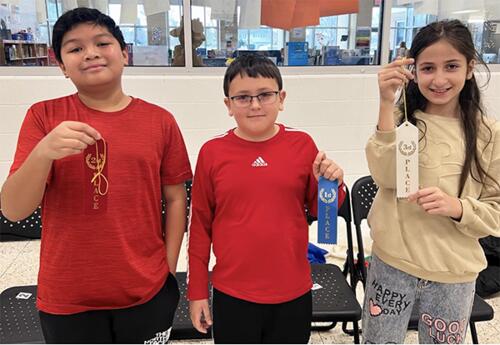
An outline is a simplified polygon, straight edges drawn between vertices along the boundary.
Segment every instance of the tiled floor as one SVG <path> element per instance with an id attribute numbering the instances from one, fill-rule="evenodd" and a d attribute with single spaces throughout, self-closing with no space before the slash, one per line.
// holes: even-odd
<path id="1" fill-rule="evenodd" d="M 36 284 L 39 255 L 40 241 L 23 241 L 19 242 L 0 242 L 0 292 L 9 287 L 23 285 L 32 285 Z M 481 322 L 476 324 L 479 340 L 480 342 L 489 344 L 500 343 L 500 296 L 486 300 L 495 309 L 495 315 L 494 319 L 488 322 Z M 309 343 L 318 344 L 326 344 L 335 343 L 339 344 L 352 343 L 354 338 L 344 335 L 339 324 L 334 329 L 326 332 L 313 332 Z M 412 331 L 407 334 L 405 343 L 418 343 L 417 333 Z M 184 340 L 182 343 L 211 343 L 211 341 Z M 469 331 L 465 342 L 472 343 Z M 181 252 L 180 259 L 185 258 L 185 254 Z M 331 256 L 328 261 L 337 261 Z M 359 297 L 362 293 L 360 290 Z"/>

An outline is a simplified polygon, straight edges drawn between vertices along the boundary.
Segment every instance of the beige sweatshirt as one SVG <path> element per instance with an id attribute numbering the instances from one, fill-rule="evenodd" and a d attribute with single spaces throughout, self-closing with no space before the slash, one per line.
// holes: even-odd
<path id="1" fill-rule="evenodd" d="M 377 131 L 369 140 L 366 147 L 366 153 L 370 172 L 379 188 L 368 217 L 368 222 L 373 240 L 372 252 L 386 263 L 418 278 L 445 283 L 457 283 L 475 281 L 479 272 L 486 267 L 486 257 L 477 239 L 490 235 L 500 236 L 500 188 L 494 184 L 483 185 L 468 177 L 460 200 L 463 206 L 463 215 L 459 223 L 449 217 L 428 214 L 419 206 L 406 200 L 396 198 L 395 130 L 390 131 Z M 444 192 L 452 196 L 458 197 L 459 180 L 465 155 L 463 137 L 460 120 L 416 111 L 415 116 L 426 123 L 426 134 L 419 144 L 419 184 L 421 188 L 433 186 L 437 186 Z M 488 120 L 492 133 L 491 143 L 486 147 L 487 132 L 485 125 L 481 126 L 478 144 L 480 150 L 482 167 L 500 183 L 500 123 Z M 425 126 L 419 125 L 422 130 Z"/>

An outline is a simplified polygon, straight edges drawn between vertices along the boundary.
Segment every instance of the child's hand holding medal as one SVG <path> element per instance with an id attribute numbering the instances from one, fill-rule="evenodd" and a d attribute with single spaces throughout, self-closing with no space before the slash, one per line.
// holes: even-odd
<path id="1" fill-rule="evenodd" d="M 82 153 L 89 145 L 93 145 L 102 138 L 99 132 L 87 124 L 81 122 L 71 121 L 62 122 L 44 137 L 37 145 L 37 152 L 47 159 L 54 160 L 60 159 L 72 155 Z"/>

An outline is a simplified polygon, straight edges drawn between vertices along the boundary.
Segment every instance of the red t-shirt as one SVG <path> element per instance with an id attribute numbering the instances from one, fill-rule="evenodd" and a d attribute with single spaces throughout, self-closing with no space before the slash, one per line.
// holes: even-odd
<path id="1" fill-rule="evenodd" d="M 217 260 L 211 278 L 215 288 L 231 296 L 257 303 L 280 303 L 292 300 L 306 293 L 312 286 L 310 267 L 307 259 L 308 227 L 304 208 L 305 204 L 315 215 L 317 208 L 317 182 L 312 171 L 312 164 L 318 151 L 311 137 L 306 133 L 281 126 L 279 133 L 272 138 L 262 142 L 250 142 L 237 137 L 232 130 L 220 137 L 211 140 L 202 147 L 198 159 L 192 191 L 192 212 L 189 233 L 188 299 L 193 300 L 208 298 L 208 267 L 211 243 Z M 345 194 L 342 187 L 339 191 L 339 204 L 343 201 Z"/>
<path id="2" fill-rule="evenodd" d="M 67 97 L 36 103 L 29 109 L 21 129 L 14 161 L 10 173 L 14 173 L 22 164 L 39 141 L 63 121 L 77 121 L 86 123 L 98 130 L 105 140 L 107 148 L 106 162 L 103 174 L 107 179 L 109 188 L 106 196 L 96 195 L 90 180 L 95 168 L 92 153 L 95 145 L 89 147 L 83 154 L 73 155 L 53 162 L 42 204 L 42 235 L 38 284 L 37 306 L 42 311 L 55 314 L 71 314 L 89 310 L 123 308 L 147 302 L 160 290 L 169 272 L 161 221 L 161 186 L 182 183 L 192 177 L 191 170 L 183 138 L 173 117 L 168 111 L 139 99 L 134 98 L 125 109 L 115 112 L 101 112 L 86 107 L 75 94 Z"/>

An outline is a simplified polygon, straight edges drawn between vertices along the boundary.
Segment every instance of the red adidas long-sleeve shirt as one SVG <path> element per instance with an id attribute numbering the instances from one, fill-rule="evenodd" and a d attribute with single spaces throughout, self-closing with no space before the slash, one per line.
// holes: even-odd
<path id="1" fill-rule="evenodd" d="M 280 125 L 280 132 L 272 138 L 262 142 L 250 142 L 237 137 L 233 130 L 204 144 L 199 154 L 192 191 L 192 211 L 189 237 L 188 300 L 208 299 L 208 268 L 211 244 L 217 260 L 211 278 L 214 288 L 234 297 L 258 303 L 282 303 L 301 296 L 312 287 L 310 268 L 307 258 L 308 228 L 304 209 L 306 205 L 315 215 L 317 207 L 317 182 L 312 172 L 312 165 L 318 150 L 311 137 L 305 133 Z M 339 192 L 339 204 L 343 202 L 345 194 L 342 188 Z"/>

